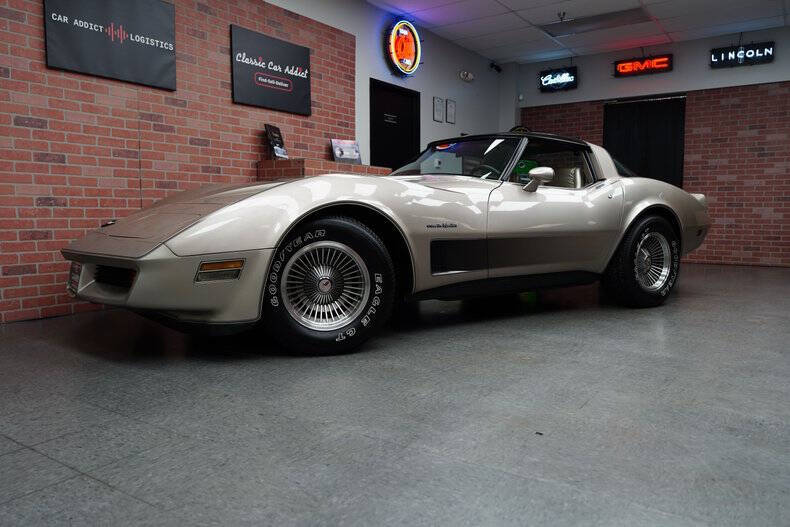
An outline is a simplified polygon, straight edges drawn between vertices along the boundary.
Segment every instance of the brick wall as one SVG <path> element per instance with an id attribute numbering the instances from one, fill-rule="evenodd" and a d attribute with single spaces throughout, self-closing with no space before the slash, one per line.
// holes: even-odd
<path id="1" fill-rule="evenodd" d="M 713 263 L 784 266 L 790 266 L 790 82 L 785 82 L 687 92 L 685 132 L 684 189 L 690 192 L 701 192 L 707 195 L 713 225 L 704 245 L 686 257 L 689 261 Z M 603 101 L 522 108 L 522 124 L 533 129 L 580 137 L 593 143 L 602 144 L 603 130 Z"/>
<path id="2" fill-rule="evenodd" d="M 364 175 L 386 175 L 392 172 L 390 168 L 358 164 L 342 163 L 320 159 L 300 158 L 302 159 L 272 160 L 263 160 L 258 163 L 257 179 L 261 181 L 289 178 L 297 178 L 332 173 L 346 173 Z"/>
<path id="3" fill-rule="evenodd" d="M 260 1 L 175 0 L 176 24 L 177 91 L 173 92 L 49 69 L 45 65 L 43 6 L 40 0 L 0 0 L 0 292 L 0 318 L 3 322 L 72 313 L 95 306 L 73 302 L 63 292 L 69 266 L 58 253 L 65 244 L 108 219 L 121 217 L 172 192 L 201 184 L 254 181 L 257 163 L 264 152 L 261 135 L 264 122 L 280 125 L 291 157 L 330 158 L 329 138 L 354 139 L 355 36 Z M 235 24 L 311 48 L 313 115 L 306 117 L 231 104 L 229 24 Z"/>
<path id="4" fill-rule="evenodd" d="M 603 145 L 603 101 L 592 101 L 557 105 L 521 108 L 521 124 L 533 130 L 553 133 L 580 138 L 599 145 Z"/>

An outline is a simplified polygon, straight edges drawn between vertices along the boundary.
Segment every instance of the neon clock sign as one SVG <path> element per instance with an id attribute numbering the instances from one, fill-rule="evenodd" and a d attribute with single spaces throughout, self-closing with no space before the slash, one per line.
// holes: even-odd
<path id="1" fill-rule="evenodd" d="M 666 72 L 671 71 L 673 67 L 672 54 L 661 55 L 616 61 L 614 64 L 614 77 L 627 77 Z"/>
<path id="2" fill-rule="evenodd" d="M 402 20 L 393 25 L 389 32 L 387 40 L 387 51 L 390 63 L 397 72 L 403 75 L 412 75 L 418 68 L 421 58 L 421 45 L 419 35 L 415 27 L 408 21 Z"/>

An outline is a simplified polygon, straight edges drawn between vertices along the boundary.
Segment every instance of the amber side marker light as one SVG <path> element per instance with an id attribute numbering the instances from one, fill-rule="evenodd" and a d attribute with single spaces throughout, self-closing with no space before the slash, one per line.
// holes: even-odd
<path id="1" fill-rule="evenodd" d="M 199 267 L 195 280 L 196 282 L 200 282 L 222 280 L 230 280 L 238 278 L 244 265 L 244 260 L 238 259 L 236 260 L 202 262 Z"/>

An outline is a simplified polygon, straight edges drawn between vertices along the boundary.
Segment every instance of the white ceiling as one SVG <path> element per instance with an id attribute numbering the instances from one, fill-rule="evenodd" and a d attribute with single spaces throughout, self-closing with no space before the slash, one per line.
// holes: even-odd
<path id="1" fill-rule="evenodd" d="M 790 0 L 367 0 L 372 4 L 397 15 L 402 16 L 457 44 L 498 62 L 535 62 L 577 55 L 585 55 L 776 27 L 790 24 Z M 552 37 L 536 26 L 558 21 L 558 13 L 565 11 L 565 20 L 636 8 L 642 6 L 653 20 L 642 23 L 560 37 Z"/>

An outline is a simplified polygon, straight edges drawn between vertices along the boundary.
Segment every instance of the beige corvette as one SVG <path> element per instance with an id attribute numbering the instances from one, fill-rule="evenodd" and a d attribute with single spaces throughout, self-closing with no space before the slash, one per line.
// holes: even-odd
<path id="1" fill-rule="evenodd" d="M 681 256 L 702 244 L 710 225 L 705 198 L 659 181 L 634 177 L 598 145 L 553 135 L 530 132 L 461 137 L 433 143 L 412 162 L 385 177 L 333 174 L 287 181 L 203 188 L 178 194 L 87 235 L 62 251 L 73 263 L 68 290 L 85 300 L 130 308 L 176 326 L 236 330 L 260 323 L 287 348 L 317 352 L 337 352 L 352 349 L 374 335 L 391 313 L 394 304 L 405 299 L 449 299 L 602 281 L 612 297 L 627 305 L 640 307 L 661 305 L 676 284 Z"/>

